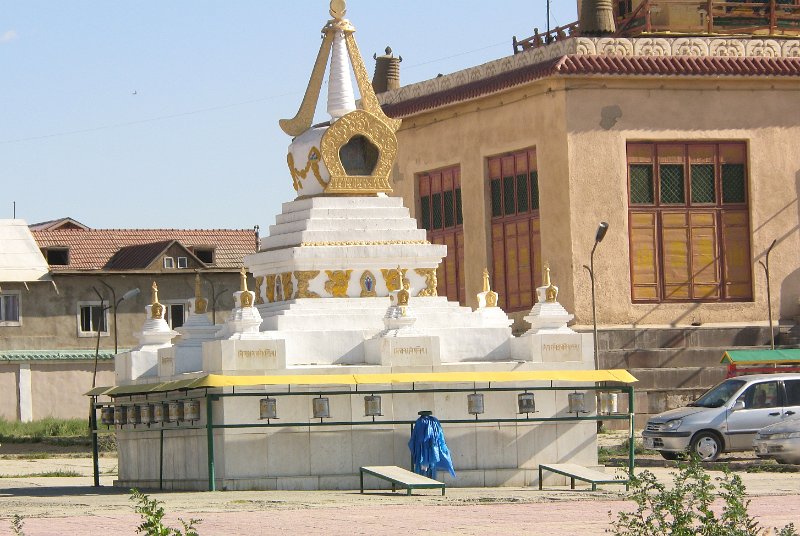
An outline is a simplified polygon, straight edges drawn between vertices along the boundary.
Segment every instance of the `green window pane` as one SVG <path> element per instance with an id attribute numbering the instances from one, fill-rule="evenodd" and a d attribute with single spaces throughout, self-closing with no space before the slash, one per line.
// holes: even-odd
<path id="1" fill-rule="evenodd" d="M 528 178 L 527 174 L 521 174 L 517 176 L 517 213 L 523 213 L 528 212 Z"/>
<path id="2" fill-rule="evenodd" d="M 660 184 L 661 204 L 681 204 L 685 203 L 684 183 L 684 166 L 681 164 L 663 164 L 659 166 L 660 176 Z"/>
<path id="3" fill-rule="evenodd" d="M 744 164 L 722 164 L 722 185 L 723 203 L 744 203 L 746 200 L 746 190 L 745 169 Z"/>
<path id="4" fill-rule="evenodd" d="M 653 204 L 654 200 L 653 195 L 653 167 L 649 164 L 630 164 L 630 204 Z"/>
<path id="5" fill-rule="evenodd" d="M 462 225 L 463 221 L 462 212 L 462 206 L 461 189 L 457 188 L 455 192 L 456 198 L 456 221 L 457 225 Z"/>
<path id="6" fill-rule="evenodd" d="M 453 227 L 455 223 L 455 216 L 454 195 L 453 191 L 450 190 L 443 193 L 444 207 L 444 219 L 445 227 Z"/>
<path id="7" fill-rule="evenodd" d="M 515 191 L 514 178 L 513 176 L 503 177 L 503 198 L 505 211 L 505 215 L 511 215 L 515 213 L 514 192 Z"/>
<path id="8" fill-rule="evenodd" d="M 436 193 L 432 195 L 432 205 L 431 209 L 432 215 L 432 229 L 442 229 L 442 193 Z"/>
<path id="9" fill-rule="evenodd" d="M 714 164 L 695 164 L 691 166 L 691 197 L 692 203 L 715 203 Z"/>
<path id="10" fill-rule="evenodd" d="M 429 196 L 425 196 L 420 199 L 420 212 L 421 224 L 423 228 L 427 230 L 431 230 L 430 198 Z"/>
<path id="11" fill-rule="evenodd" d="M 539 198 L 538 175 L 538 171 L 531 171 L 530 174 L 531 201 L 531 208 L 534 210 L 538 210 L 540 205 L 539 204 Z"/>
<path id="12" fill-rule="evenodd" d="M 492 213 L 492 217 L 498 217 L 502 216 L 501 183 L 499 179 L 491 180 L 491 191 Z"/>

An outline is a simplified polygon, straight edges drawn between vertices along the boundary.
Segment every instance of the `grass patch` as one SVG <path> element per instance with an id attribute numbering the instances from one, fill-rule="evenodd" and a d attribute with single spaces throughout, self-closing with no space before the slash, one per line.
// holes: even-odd
<path id="1" fill-rule="evenodd" d="M 50 417 L 29 422 L 10 421 L 0 418 L 0 440 L 12 443 L 39 442 L 47 439 L 49 443 L 57 440 L 66 441 L 62 444 L 73 444 L 76 439 L 84 441 L 90 439 L 89 429 L 87 421 L 83 419 L 59 419 Z"/>
<path id="2" fill-rule="evenodd" d="M 20 474 L 16 475 L 8 474 L 0 474 L 0 478 L 26 478 L 49 477 L 80 477 L 84 475 L 72 470 L 58 470 L 56 471 L 51 471 L 35 473 Z"/>
<path id="3" fill-rule="evenodd" d="M 746 473 L 783 473 L 798 472 L 796 466 L 783 464 L 759 463 L 746 467 Z"/>

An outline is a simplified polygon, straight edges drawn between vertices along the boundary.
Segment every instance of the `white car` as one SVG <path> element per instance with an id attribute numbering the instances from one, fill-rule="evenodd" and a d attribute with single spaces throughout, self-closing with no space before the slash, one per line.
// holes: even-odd
<path id="1" fill-rule="evenodd" d="M 723 452 L 752 450 L 756 433 L 766 426 L 781 423 L 795 416 L 800 416 L 800 373 L 785 373 L 744 376 L 727 379 L 708 391 L 692 404 L 659 414 L 649 419 L 642 435 L 645 448 L 658 450 L 665 459 L 675 459 L 688 451 L 694 452 L 703 461 L 713 461 Z"/>
<path id="2" fill-rule="evenodd" d="M 800 464 L 800 418 L 795 418 L 765 427 L 758 432 L 754 441 L 755 454 L 761 458 L 775 459 L 779 463 L 787 463 Z"/>

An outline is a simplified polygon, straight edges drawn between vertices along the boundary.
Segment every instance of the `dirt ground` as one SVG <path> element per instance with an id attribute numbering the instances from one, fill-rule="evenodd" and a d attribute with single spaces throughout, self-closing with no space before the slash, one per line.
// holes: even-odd
<path id="1" fill-rule="evenodd" d="M 404 493 L 343 491 L 294 492 L 288 491 L 231 492 L 170 492 L 146 491 L 150 496 L 164 502 L 169 525 L 178 526 L 177 517 L 203 519 L 198 528 L 201 535 L 316 534 L 392 534 L 405 533 L 482 535 L 495 534 L 602 535 L 610 526 L 610 520 L 618 511 L 632 509 L 632 503 L 626 501 L 622 486 L 602 486 L 596 493 L 586 489 L 571 490 L 567 487 L 549 487 L 543 491 L 533 488 L 449 488 L 443 498 L 438 491 L 415 491 L 411 497 Z M 44 458 L 30 459 L 30 455 L 11 454 L 3 448 L 0 452 L 0 535 L 11 534 L 10 516 L 23 515 L 24 533 L 29 536 L 68 534 L 72 536 L 92 535 L 117 536 L 134 534 L 140 518 L 134 513 L 128 490 L 110 487 L 116 472 L 116 457 L 106 455 L 100 459 L 101 488 L 92 487 L 92 459 L 72 452 L 44 454 Z M 750 511 L 764 527 L 782 527 L 792 521 L 800 527 L 800 473 L 741 473 L 751 500 Z M 666 484 L 671 480 L 671 470 L 663 467 L 647 468 Z M 68 478 L 35 476 L 49 471 L 68 471 L 82 475 Z M 600 435 L 601 444 L 618 442 Z M 711 470 L 712 477 L 721 474 Z"/>

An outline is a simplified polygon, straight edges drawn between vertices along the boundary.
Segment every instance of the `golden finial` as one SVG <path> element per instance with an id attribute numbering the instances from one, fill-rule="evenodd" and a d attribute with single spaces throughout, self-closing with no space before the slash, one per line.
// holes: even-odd
<path id="1" fill-rule="evenodd" d="M 331 0 L 330 4 L 330 8 L 329 12 L 332 17 L 338 21 L 343 19 L 346 13 L 346 4 L 345 0 Z"/>
<path id="2" fill-rule="evenodd" d="M 498 300 L 498 294 L 492 291 L 490 285 L 490 281 L 488 268 L 484 268 L 483 273 L 483 292 L 485 299 L 485 303 L 487 307 L 496 307 Z"/>
<path id="3" fill-rule="evenodd" d="M 483 273 L 483 292 L 488 292 L 491 290 L 490 285 L 489 273 L 488 268 L 484 268 Z"/>
<path id="4" fill-rule="evenodd" d="M 195 303 L 194 307 L 197 314 L 202 314 L 206 313 L 207 301 L 202 295 L 201 281 L 199 273 L 197 272 L 195 282 Z"/>
<path id="5" fill-rule="evenodd" d="M 247 283 L 247 273 L 245 268 L 243 267 L 240 272 L 240 290 L 244 292 L 248 292 Z"/>
<path id="6" fill-rule="evenodd" d="M 545 293 L 545 298 L 547 302 L 553 303 L 557 301 L 558 289 L 551 281 L 550 268 L 547 263 L 545 266 L 545 278 L 544 285 L 546 286 Z"/>
<path id="7" fill-rule="evenodd" d="M 151 301 L 151 317 L 154 319 L 159 319 L 163 318 L 164 307 L 158 301 L 158 289 L 157 285 L 154 280 L 151 288 L 152 292 Z"/>

